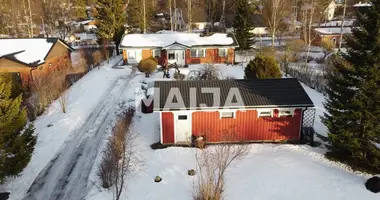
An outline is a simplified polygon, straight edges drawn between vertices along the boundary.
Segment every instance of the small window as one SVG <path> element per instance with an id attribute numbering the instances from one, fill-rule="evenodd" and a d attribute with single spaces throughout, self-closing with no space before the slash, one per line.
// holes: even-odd
<path id="1" fill-rule="evenodd" d="M 170 60 L 174 60 L 175 59 L 175 55 L 174 52 L 172 53 L 168 53 L 168 59 Z"/>
<path id="2" fill-rule="evenodd" d="M 205 57 L 205 49 L 199 49 L 198 52 L 198 57 Z"/>
<path id="3" fill-rule="evenodd" d="M 191 53 L 191 57 L 197 57 L 197 49 L 191 49 L 190 51 Z"/>
<path id="4" fill-rule="evenodd" d="M 272 111 L 270 110 L 264 110 L 260 111 L 259 109 L 258 113 L 258 117 L 272 117 Z"/>
<path id="5" fill-rule="evenodd" d="M 160 58 L 161 56 L 161 50 L 160 49 L 157 49 L 153 50 L 153 57 L 156 58 Z"/>
<path id="6" fill-rule="evenodd" d="M 218 56 L 221 57 L 226 57 L 227 55 L 227 49 L 223 48 L 219 48 L 221 49 L 218 49 Z"/>
<path id="7" fill-rule="evenodd" d="M 279 117 L 292 117 L 294 115 L 294 111 L 292 110 L 280 110 L 279 113 Z"/>
<path id="8" fill-rule="evenodd" d="M 135 59 L 136 57 L 136 52 L 134 51 L 128 51 L 128 59 Z"/>
<path id="9" fill-rule="evenodd" d="M 178 120 L 187 120 L 187 115 L 179 115 L 178 118 Z"/>
<path id="10" fill-rule="evenodd" d="M 190 52 L 191 57 L 205 57 L 205 49 L 191 49 Z"/>
<path id="11" fill-rule="evenodd" d="M 234 118 L 234 114 L 236 114 L 232 111 L 227 111 L 229 112 L 220 112 L 220 118 Z"/>

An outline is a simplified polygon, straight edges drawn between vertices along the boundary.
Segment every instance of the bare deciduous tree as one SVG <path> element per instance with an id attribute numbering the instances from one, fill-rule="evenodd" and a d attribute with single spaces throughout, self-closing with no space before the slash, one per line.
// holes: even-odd
<path id="1" fill-rule="evenodd" d="M 136 157 L 135 144 L 135 135 L 130 131 L 130 127 L 132 123 L 135 111 L 133 107 L 130 107 L 122 117 L 117 121 L 116 125 L 113 130 L 113 133 L 103 153 L 102 162 L 99 167 L 98 175 L 102 182 L 102 186 L 105 188 L 109 188 L 114 187 L 114 194 L 115 200 L 119 200 L 121 198 L 121 194 L 123 190 L 126 186 L 125 180 L 127 176 L 131 174 L 133 167 L 140 164 L 140 160 Z"/>
<path id="2" fill-rule="evenodd" d="M 195 185 L 193 197 L 194 200 L 219 200 L 223 199 L 223 195 L 225 183 L 225 174 L 226 170 L 230 167 L 232 162 L 240 159 L 246 155 L 250 149 L 249 145 L 243 144 L 229 144 L 226 142 L 234 141 L 234 137 L 236 134 L 234 129 L 230 129 L 223 132 L 222 134 L 225 138 L 223 143 L 204 149 L 200 150 L 196 154 L 196 159 L 198 170 L 198 179 Z"/>
<path id="3" fill-rule="evenodd" d="M 280 26 L 284 23 L 284 17 L 288 14 L 287 11 L 289 11 L 285 8 L 290 5 L 285 5 L 285 0 L 267 0 L 263 2 L 263 9 L 262 13 L 264 18 L 267 23 L 271 37 L 272 37 L 272 47 L 274 47 L 275 43 L 275 38 Z"/>

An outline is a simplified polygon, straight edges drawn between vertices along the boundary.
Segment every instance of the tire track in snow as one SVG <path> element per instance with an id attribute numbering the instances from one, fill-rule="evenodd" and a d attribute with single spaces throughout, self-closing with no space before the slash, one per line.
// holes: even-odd
<path id="1" fill-rule="evenodd" d="M 116 79 L 114 83 L 108 88 L 106 93 L 102 97 L 100 102 L 87 118 L 81 128 L 74 132 L 74 137 L 66 143 L 64 147 L 49 163 L 39 174 L 30 187 L 24 200 L 38 200 L 42 199 L 53 200 L 79 200 L 84 198 L 87 192 L 88 179 L 96 157 L 108 123 L 109 119 L 119 102 L 124 90 L 131 79 L 135 76 L 133 72 L 127 77 Z"/>

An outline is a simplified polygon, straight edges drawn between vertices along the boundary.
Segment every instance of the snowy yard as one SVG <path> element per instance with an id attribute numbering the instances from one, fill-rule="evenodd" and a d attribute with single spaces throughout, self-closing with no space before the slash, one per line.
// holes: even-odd
<path id="1" fill-rule="evenodd" d="M 97 149 L 91 156 L 92 166 L 87 168 L 88 179 L 82 192 L 83 198 L 87 200 L 113 200 L 113 190 L 103 189 L 96 174 L 101 158 L 101 150 L 106 143 L 117 113 L 128 105 L 132 105 L 144 96 L 141 86 L 143 82 L 148 82 L 156 80 L 173 80 L 174 69 L 170 71 L 172 79 L 164 79 L 162 72 L 153 73 L 150 78 L 145 78 L 143 73 L 138 72 L 132 73 L 130 67 L 123 69 L 114 69 L 109 66 L 91 72 L 74 84 L 69 93 L 70 101 L 67 114 L 62 114 L 54 103 L 50 108 L 47 113 L 36 120 L 36 133 L 38 133 L 38 142 L 31 161 L 20 177 L 11 180 L 4 188 L 11 192 L 11 199 L 16 200 L 22 199 L 34 180 L 54 156 L 72 142 L 76 137 L 75 133 L 85 124 L 90 114 L 100 105 L 105 104 L 107 98 L 118 95 L 112 93 L 120 92 L 120 98 L 116 96 L 106 108 L 110 114 L 103 128 L 102 121 L 99 126 L 89 127 L 84 133 L 92 137 L 90 133 L 102 131 L 102 135 L 95 144 Z M 271 144 L 251 144 L 249 154 L 241 160 L 234 162 L 232 167 L 227 170 L 226 179 L 226 199 L 256 200 L 269 199 L 267 200 L 288 199 L 302 200 L 307 199 L 316 200 L 325 199 L 342 200 L 350 199 L 355 200 L 360 199 L 367 200 L 378 199 L 378 195 L 368 192 L 363 185 L 368 175 L 353 172 L 345 166 L 327 160 L 323 155 L 325 148 L 315 148 L 305 145 Z M 131 130 L 138 136 L 136 141 L 138 155 L 144 162 L 127 181 L 127 187 L 122 195 L 122 199 L 145 200 L 159 199 L 172 200 L 192 200 L 193 187 L 197 177 L 187 176 L 187 170 L 196 168 L 195 156 L 196 148 L 171 147 L 159 150 L 152 150 L 149 146 L 159 140 L 159 117 L 157 113 L 148 114 L 138 113 Z M 319 133 L 327 136 L 327 131 L 318 116 L 323 114 L 324 110 L 323 105 L 324 99 L 323 95 L 303 85 L 304 88 L 314 102 L 317 112 L 315 123 L 315 129 Z M 241 65 L 235 66 L 217 65 L 221 78 L 232 77 L 240 79 L 244 77 L 244 69 Z M 203 65 L 190 65 L 189 68 L 180 68 L 182 74 L 187 74 L 193 70 L 200 69 Z M 164 180 L 157 184 L 152 180 L 158 175 Z M 127 87 L 122 87 L 121 81 L 127 81 Z M 78 173 L 81 168 L 73 170 Z M 48 123 L 54 126 L 47 127 Z"/>

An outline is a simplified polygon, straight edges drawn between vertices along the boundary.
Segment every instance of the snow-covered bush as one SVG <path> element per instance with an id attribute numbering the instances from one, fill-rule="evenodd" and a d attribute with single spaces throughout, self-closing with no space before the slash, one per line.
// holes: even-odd
<path id="1" fill-rule="evenodd" d="M 206 64 L 199 70 L 193 70 L 189 72 L 188 77 L 189 80 L 218 80 L 220 76 L 219 73 L 219 72 L 215 65 L 210 64 Z"/>

